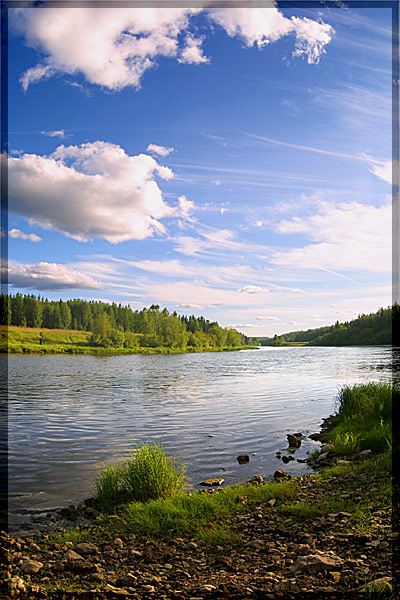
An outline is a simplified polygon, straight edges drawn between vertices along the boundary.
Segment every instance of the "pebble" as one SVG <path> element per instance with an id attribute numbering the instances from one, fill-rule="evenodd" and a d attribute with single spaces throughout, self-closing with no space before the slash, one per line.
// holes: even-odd
<path id="1" fill-rule="evenodd" d="M 44 566 L 41 562 L 29 559 L 23 562 L 21 566 L 21 569 L 24 573 L 29 574 L 33 574 L 38 572 Z"/>

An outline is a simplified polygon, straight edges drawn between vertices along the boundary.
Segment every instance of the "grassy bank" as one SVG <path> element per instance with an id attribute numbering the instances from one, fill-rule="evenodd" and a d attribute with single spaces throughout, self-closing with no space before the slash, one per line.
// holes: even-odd
<path id="1" fill-rule="evenodd" d="M 241 346 L 225 348 L 212 347 L 203 349 L 158 347 L 153 348 L 141 347 L 130 348 L 118 347 L 102 347 L 90 345 L 91 331 L 54 329 L 8 326 L 0 326 L 0 354 L 85 354 L 101 356 L 106 355 L 147 354 L 171 354 L 189 352 L 231 351 L 252 348 L 248 346 Z M 139 338 L 142 334 L 130 334 Z"/>
<path id="2" fill-rule="evenodd" d="M 178 493 L 183 487 L 183 477 L 179 479 L 180 485 L 167 492 L 161 487 L 162 479 L 167 484 L 172 478 L 177 481 L 177 470 L 174 462 L 169 469 L 162 448 L 155 443 L 138 449 L 132 458 L 118 467 L 108 467 L 97 480 L 98 503 L 102 509 L 108 509 L 113 505 L 120 504 L 122 498 L 126 501 L 131 499 L 123 510 L 123 521 L 128 529 L 142 532 L 146 535 L 167 535 L 168 531 L 175 533 L 186 528 L 192 532 L 201 527 L 205 521 L 235 513 L 238 509 L 235 498 L 246 490 L 236 487 L 221 489 L 213 496 L 196 493 L 190 495 Z M 324 448 L 329 464 L 322 477 L 344 474 L 356 470 L 367 477 L 371 471 L 392 471 L 392 404 L 393 388 L 390 383 L 370 383 L 342 388 L 338 395 L 336 415 L 329 420 L 324 436 L 329 448 Z M 250 497 L 256 502 L 265 502 L 277 495 L 293 498 L 298 485 L 298 480 L 290 480 L 286 483 L 271 482 L 266 485 L 251 488 Z M 348 506 L 349 502 L 332 503 L 329 497 L 324 500 L 322 510 L 356 510 L 355 506 Z M 373 458 L 365 462 L 347 462 L 364 450 L 371 450 Z M 145 495 L 141 487 L 154 487 L 154 480 L 158 481 L 161 492 Z M 140 473 L 127 484 L 128 474 L 136 468 Z M 148 503 L 136 502 L 138 498 L 150 499 Z M 315 506 L 310 515 L 319 511 Z"/>
<path id="3" fill-rule="evenodd" d="M 70 512 L 72 517 L 80 512 L 91 514 L 92 525 L 57 533 L 35 541 L 36 549 L 33 558 L 42 562 L 50 556 L 50 565 L 31 577 L 30 584 L 46 598 L 58 591 L 68 592 L 67 598 L 78 598 L 80 591 L 96 590 L 95 598 L 105 598 L 113 593 L 137 599 L 152 598 L 187 600 L 194 598 L 208 599 L 295 598 L 398 598 L 392 579 L 392 542 L 396 535 L 391 528 L 392 483 L 391 472 L 391 399 L 399 393 L 391 385 L 383 383 L 342 388 L 338 396 L 336 414 L 326 422 L 321 434 L 324 445 L 318 455 L 324 459 L 317 464 L 323 469 L 300 477 L 286 477 L 265 482 L 259 476 L 244 484 L 183 493 L 183 472 L 165 455 L 162 446 L 153 443 L 136 449 L 125 464 L 100 471 L 96 480 L 97 496 Z M 84 557 L 67 556 L 71 549 L 84 553 Z M 372 450 L 371 454 L 360 455 L 361 450 Z M 19 558 L 16 554 L 16 574 Z M 48 583 L 42 583 L 43 573 Z"/>

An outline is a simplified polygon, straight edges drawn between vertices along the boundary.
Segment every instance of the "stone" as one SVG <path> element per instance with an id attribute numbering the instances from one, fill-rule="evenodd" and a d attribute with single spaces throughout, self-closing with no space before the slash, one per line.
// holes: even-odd
<path id="1" fill-rule="evenodd" d="M 237 458 L 237 462 L 238 460 L 239 464 L 243 464 L 249 462 L 250 458 L 248 454 L 240 454 Z"/>
<path id="2" fill-rule="evenodd" d="M 285 456 L 282 456 L 282 462 L 286 464 L 289 462 L 289 457 Z"/>
<path id="3" fill-rule="evenodd" d="M 114 544 L 117 548 L 122 550 L 124 546 L 124 544 L 122 540 L 118 537 L 114 539 Z"/>
<path id="4" fill-rule="evenodd" d="M 206 584 L 202 585 L 197 588 L 196 587 L 196 591 L 203 592 L 211 592 L 217 589 L 216 587 L 210 584 Z"/>
<path id="5" fill-rule="evenodd" d="M 358 454 L 357 457 L 362 460 L 366 460 L 372 457 L 372 451 L 369 449 L 365 449 Z"/>
<path id="6" fill-rule="evenodd" d="M 124 595 L 125 597 L 129 595 L 126 590 L 116 587 L 110 584 L 107 584 L 104 589 L 105 589 L 106 592 L 112 592 L 113 594 Z"/>
<path id="7" fill-rule="evenodd" d="M 313 573 L 321 571 L 335 571 L 342 566 L 342 561 L 339 557 L 328 555 L 307 555 L 305 556 L 300 556 L 290 569 L 290 573 L 305 572 L 309 572 Z"/>
<path id="8" fill-rule="evenodd" d="M 137 581 L 137 577 L 131 573 L 128 573 L 124 575 L 116 582 L 118 586 L 125 587 L 131 587 L 135 585 Z"/>
<path id="9" fill-rule="evenodd" d="M 262 484 L 264 481 L 262 476 L 258 475 L 256 475 L 251 478 L 250 482 L 254 484 Z"/>
<path id="10" fill-rule="evenodd" d="M 289 434 L 287 435 L 288 443 L 290 448 L 296 448 L 300 447 L 301 443 L 301 439 L 298 437 L 296 437 L 300 434 L 294 435 L 296 434 Z"/>
<path id="11" fill-rule="evenodd" d="M 273 498 L 269 500 L 268 499 L 268 503 L 270 506 L 274 506 L 276 504 L 276 500 L 277 499 Z"/>
<path id="12" fill-rule="evenodd" d="M 324 444 L 323 444 L 320 451 L 322 455 L 324 453 L 330 453 L 328 452 L 332 451 L 332 446 L 328 443 Z"/>
<path id="13" fill-rule="evenodd" d="M 97 554 L 99 551 L 98 547 L 94 544 L 89 542 L 81 542 L 75 546 L 75 550 L 78 554 L 85 555 L 90 555 Z"/>
<path id="14" fill-rule="evenodd" d="M 290 479 L 291 477 L 291 475 L 289 473 L 285 472 L 280 469 L 277 469 L 273 475 L 274 479 Z"/>
<path id="15" fill-rule="evenodd" d="M 330 574 L 330 576 L 333 582 L 336 584 L 339 582 L 341 575 L 339 572 L 335 571 L 331 571 Z"/>
<path id="16" fill-rule="evenodd" d="M 392 586 L 391 579 L 387 577 L 384 577 L 377 579 L 367 584 L 367 590 L 371 592 L 391 592 L 392 590 Z"/>
<path id="17" fill-rule="evenodd" d="M 44 566 L 41 562 L 29 559 L 27 559 L 22 563 L 21 568 L 22 571 L 27 574 L 32 574 L 36 573 Z"/>
<path id="18" fill-rule="evenodd" d="M 235 503 L 240 503 L 244 505 L 246 505 L 248 500 L 247 497 L 248 496 L 237 496 L 235 500 Z"/>
<path id="19" fill-rule="evenodd" d="M 16 576 L 13 577 L 9 579 L 8 578 L 7 584 L 9 592 L 13 593 L 14 592 L 26 592 L 25 582 L 20 577 Z"/>
<path id="20" fill-rule="evenodd" d="M 328 457 L 329 452 L 324 452 L 326 453 L 322 453 L 318 456 L 317 461 L 319 463 L 325 461 Z"/>
<path id="21" fill-rule="evenodd" d="M 33 542 L 29 545 L 29 551 L 32 552 L 40 552 L 41 550 L 39 546 Z"/>
<path id="22" fill-rule="evenodd" d="M 64 560 L 73 560 L 71 561 L 78 560 L 84 560 L 82 556 L 73 550 L 71 549 L 70 549 L 63 555 Z"/>
<path id="23" fill-rule="evenodd" d="M 209 486 L 217 486 L 221 485 L 224 481 L 224 479 L 222 478 L 209 478 L 211 479 L 207 479 L 201 482 L 200 485 Z"/>

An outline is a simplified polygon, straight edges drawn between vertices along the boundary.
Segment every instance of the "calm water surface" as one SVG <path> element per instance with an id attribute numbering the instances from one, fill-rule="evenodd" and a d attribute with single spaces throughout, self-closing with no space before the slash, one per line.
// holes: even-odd
<path id="1" fill-rule="evenodd" d="M 9 388 L 9 475 L 10 529 L 16 531 L 28 526 L 30 515 L 82 500 L 93 492 L 93 478 L 100 466 L 124 459 L 137 443 L 161 437 L 167 453 L 186 463 L 188 476 L 195 488 L 206 477 L 222 476 L 227 484 L 245 480 L 258 473 L 269 479 L 282 464 L 275 456 L 277 449 L 287 449 L 287 434 L 299 430 L 305 435 L 318 431 L 322 419 L 334 411 L 336 394 L 342 385 L 391 378 L 391 347 L 323 348 L 292 347 L 223 353 L 141 356 L 137 355 L 105 357 L 83 356 L 8 356 Z M 294 475 L 308 471 L 307 465 L 293 461 L 283 467 Z M 294 456 L 301 459 L 318 445 L 307 439 Z M 239 453 L 249 453 L 251 462 L 240 466 L 235 459 Z"/>

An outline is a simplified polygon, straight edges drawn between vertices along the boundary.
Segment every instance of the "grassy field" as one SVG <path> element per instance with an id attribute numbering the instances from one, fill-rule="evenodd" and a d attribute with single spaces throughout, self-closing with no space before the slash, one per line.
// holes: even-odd
<path id="1" fill-rule="evenodd" d="M 66 353 L 71 354 L 113 355 L 134 354 L 166 354 L 181 353 L 186 350 L 179 348 L 158 347 L 154 348 L 138 347 L 134 348 L 114 347 L 99 347 L 90 345 L 91 331 L 37 328 L 13 326 L 0 326 L 0 354 L 62 354 Z M 252 347 L 242 346 L 228 349 L 218 348 L 207 348 L 206 351 L 214 351 L 248 349 Z M 190 351 L 198 352 L 205 351 L 200 349 L 190 349 Z M 140 337 L 142 334 L 131 334 Z M 42 345 L 40 341 L 41 336 L 43 340 Z"/>

